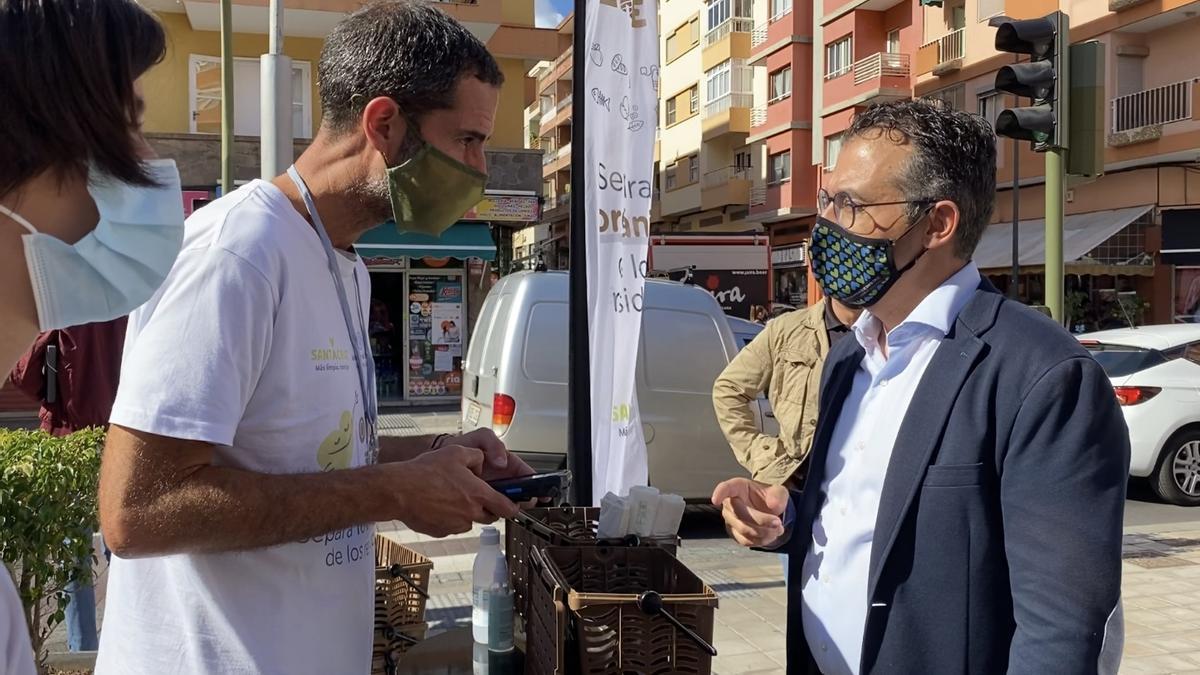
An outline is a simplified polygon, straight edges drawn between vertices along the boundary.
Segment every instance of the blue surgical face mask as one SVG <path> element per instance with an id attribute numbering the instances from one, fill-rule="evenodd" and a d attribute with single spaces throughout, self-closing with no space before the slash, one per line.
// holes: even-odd
<path id="1" fill-rule="evenodd" d="M 45 331 L 118 318 L 129 313 L 150 299 L 168 274 L 182 246 L 184 219 L 179 175 L 174 160 L 154 160 L 146 162 L 147 173 L 159 184 L 154 187 L 133 186 L 91 171 L 87 188 L 101 216 L 95 228 L 74 245 L 39 231 L 27 219 L 1 205 L 0 211 L 29 231 L 22 238 L 41 330 Z"/>

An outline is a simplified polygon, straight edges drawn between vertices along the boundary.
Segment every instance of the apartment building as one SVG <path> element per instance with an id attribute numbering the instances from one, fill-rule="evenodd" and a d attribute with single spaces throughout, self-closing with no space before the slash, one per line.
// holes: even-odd
<path id="1" fill-rule="evenodd" d="M 1071 15 L 1070 41 L 1100 41 L 1106 54 L 1105 175 L 1095 180 L 1068 181 L 1064 242 L 1068 300 L 1076 294 L 1080 308 L 1102 309 L 1107 305 L 1124 320 L 1113 298 L 1124 298 L 1135 319 L 1151 323 L 1195 320 L 1200 304 L 1200 186 L 1200 61 L 1192 50 L 1200 28 L 1200 3 L 1192 0 L 1077 0 L 1061 8 Z M 994 51 L 994 29 L 987 24 L 991 17 L 1036 18 L 1060 8 L 1047 0 L 945 0 L 945 5 L 923 7 L 916 16 L 925 36 L 912 64 L 917 95 L 938 98 L 955 107 L 983 115 L 993 122 L 999 111 L 1017 103 L 993 91 L 996 71 L 1013 57 Z M 997 214 L 976 255 L 976 262 L 1002 289 L 1008 286 L 1014 208 L 1011 190 L 1016 172 L 1019 189 L 1020 297 L 1035 302 L 1042 298 L 1044 183 L 1043 156 L 1033 153 L 1026 144 L 999 140 Z"/>
<path id="2" fill-rule="evenodd" d="M 569 231 L 571 196 L 571 153 L 573 98 L 573 14 L 567 16 L 554 30 L 556 37 L 555 59 L 540 62 L 527 74 L 536 81 L 536 97 L 526 110 L 528 146 L 541 153 L 542 196 L 544 200 L 541 224 L 532 249 L 522 263 L 527 269 L 543 262 L 548 269 L 567 269 L 569 262 Z"/>
<path id="3" fill-rule="evenodd" d="M 754 168 L 747 140 L 750 128 L 753 93 L 754 71 L 750 64 L 750 43 L 754 25 L 752 0 L 707 0 L 703 3 L 680 0 L 666 0 L 660 4 L 660 138 L 658 146 L 660 194 L 657 231 L 726 233 L 762 230 L 760 224 L 748 222 L 750 194 Z"/>

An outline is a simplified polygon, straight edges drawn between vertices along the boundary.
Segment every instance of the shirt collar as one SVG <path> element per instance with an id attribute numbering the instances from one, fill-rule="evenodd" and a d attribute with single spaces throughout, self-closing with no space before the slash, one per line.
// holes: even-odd
<path id="1" fill-rule="evenodd" d="M 969 261 L 959 270 L 923 299 L 913 311 L 897 326 L 889 333 L 889 337 L 895 336 L 897 332 L 909 332 L 901 329 L 922 327 L 938 331 L 942 337 L 948 334 L 959 314 L 972 297 L 981 282 L 981 277 L 974 261 Z M 861 345 L 865 336 L 878 336 L 880 332 L 880 321 L 867 308 L 853 325 L 854 332 Z"/>

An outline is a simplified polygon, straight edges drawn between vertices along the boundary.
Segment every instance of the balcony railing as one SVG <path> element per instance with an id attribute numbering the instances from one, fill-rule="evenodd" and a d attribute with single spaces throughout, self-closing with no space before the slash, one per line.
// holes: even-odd
<path id="1" fill-rule="evenodd" d="M 1117 133 L 1146 126 L 1166 124 L 1192 118 L 1193 88 L 1197 79 L 1192 79 L 1166 85 L 1115 98 L 1111 102 L 1112 132 Z"/>
<path id="2" fill-rule="evenodd" d="M 751 33 L 751 47 L 756 48 L 766 42 L 768 36 L 769 22 L 765 23 L 762 23 L 755 27 Z"/>
<path id="3" fill-rule="evenodd" d="M 560 112 L 572 103 L 573 98 L 573 94 L 568 94 L 557 104 L 556 108 L 556 112 Z"/>
<path id="4" fill-rule="evenodd" d="M 714 45 L 732 32 L 751 33 L 754 31 L 754 27 L 753 18 L 733 17 L 710 29 L 704 36 L 704 47 L 706 48 Z"/>
<path id="5" fill-rule="evenodd" d="M 767 186 L 763 185 L 753 186 L 750 191 L 749 206 L 761 206 L 766 204 Z"/>
<path id="6" fill-rule="evenodd" d="M 702 184 L 703 188 L 712 188 L 721 186 L 727 184 L 733 180 L 738 179 L 750 180 L 750 167 L 728 166 L 704 174 Z"/>
<path id="7" fill-rule="evenodd" d="M 555 60 L 553 66 L 551 70 L 557 69 L 561 65 L 566 61 L 572 58 L 573 54 L 573 48 L 569 48 Z"/>
<path id="8" fill-rule="evenodd" d="M 753 95 L 750 93 L 733 93 L 725 95 L 706 104 L 704 111 L 704 116 L 709 117 L 717 115 L 726 111 L 732 108 L 751 108 L 753 105 Z"/>
<path id="9" fill-rule="evenodd" d="M 752 109 L 751 116 L 751 127 L 760 127 L 765 125 L 767 120 L 767 106 L 757 106 Z"/>
<path id="10" fill-rule="evenodd" d="M 561 158 L 569 155 L 571 150 L 571 143 L 565 143 L 557 152 L 557 157 Z"/>
<path id="11" fill-rule="evenodd" d="M 767 41 L 769 26 L 777 22 L 791 14 L 792 8 L 789 6 L 775 16 L 772 17 L 766 22 L 758 24 L 751 32 L 751 47 L 756 48 Z"/>
<path id="12" fill-rule="evenodd" d="M 543 158 L 543 165 L 545 166 L 550 164 L 557 160 L 558 156 L 557 153 L 551 144 L 546 144 L 543 149 L 544 153 Z"/>
<path id="13" fill-rule="evenodd" d="M 925 43 L 922 48 L 937 44 L 937 63 L 941 64 L 963 58 L 965 54 L 965 28 L 957 30 L 932 41 Z"/>
<path id="14" fill-rule="evenodd" d="M 568 192 L 560 195 L 551 195 L 547 197 L 544 206 L 544 211 L 549 211 L 556 208 L 569 206 L 571 202 L 571 193 Z"/>
<path id="15" fill-rule="evenodd" d="M 876 53 L 853 64 L 854 83 L 858 85 L 873 79 L 884 77 L 908 77 L 910 73 L 910 58 L 908 54 L 886 53 Z"/>

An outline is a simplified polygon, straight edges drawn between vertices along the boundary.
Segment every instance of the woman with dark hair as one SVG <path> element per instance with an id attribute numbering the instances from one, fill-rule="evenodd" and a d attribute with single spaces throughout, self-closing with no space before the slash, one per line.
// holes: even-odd
<path id="1" fill-rule="evenodd" d="M 6 372 L 41 332 L 125 316 L 152 296 L 170 269 L 183 241 L 183 217 L 179 175 L 173 161 L 154 159 L 140 129 L 144 105 L 138 79 L 165 54 L 165 33 L 154 17 L 131 0 L 0 0 L 0 144 L 4 158 L 0 165 L 0 299 L 0 366 Z M 7 572 L 0 574 L 0 675 L 35 673 L 22 607 Z"/>

